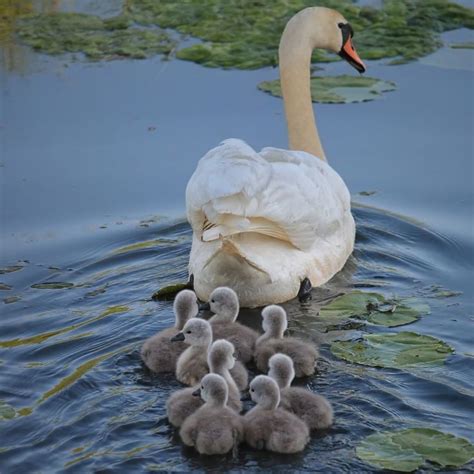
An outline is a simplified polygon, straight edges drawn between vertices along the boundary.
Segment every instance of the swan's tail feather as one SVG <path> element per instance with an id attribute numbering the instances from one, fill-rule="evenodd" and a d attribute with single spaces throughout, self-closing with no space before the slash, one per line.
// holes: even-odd
<path id="1" fill-rule="evenodd" d="M 219 223 L 215 224 L 211 223 L 206 219 L 203 226 L 202 240 L 206 242 L 212 241 L 242 233 L 254 232 L 287 242 L 291 242 L 289 237 L 285 230 L 275 223 L 267 219 L 257 217 L 248 219 L 243 217 L 227 215 L 225 216 L 219 216 Z"/>

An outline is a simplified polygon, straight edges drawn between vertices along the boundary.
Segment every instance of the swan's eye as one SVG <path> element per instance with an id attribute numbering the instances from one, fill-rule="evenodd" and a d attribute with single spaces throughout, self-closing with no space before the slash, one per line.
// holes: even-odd
<path id="1" fill-rule="evenodd" d="M 338 22 L 338 27 L 342 29 L 344 25 L 344 23 L 340 22 L 339 24 Z"/>

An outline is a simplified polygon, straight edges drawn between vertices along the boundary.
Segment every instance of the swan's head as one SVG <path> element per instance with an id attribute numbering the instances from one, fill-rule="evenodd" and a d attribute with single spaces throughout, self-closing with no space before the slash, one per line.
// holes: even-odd
<path id="1" fill-rule="evenodd" d="M 177 329 L 182 330 L 186 322 L 191 318 L 195 317 L 198 313 L 199 309 L 196 295 L 193 291 L 185 289 L 178 293 L 175 298 L 173 307 L 175 315 L 176 322 L 175 326 Z"/>
<path id="2" fill-rule="evenodd" d="M 205 320 L 196 318 L 192 318 L 186 322 L 181 332 L 171 338 L 171 342 L 179 341 L 183 341 L 187 344 L 193 346 L 204 346 L 208 347 L 212 341 L 212 329 L 210 324 Z"/>
<path id="3" fill-rule="evenodd" d="M 225 287 L 218 287 L 212 292 L 208 303 L 200 306 L 201 309 L 207 309 L 215 314 L 212 319 L 213 321 L 234 322 L 237 318 L 239 311 L 239 302 L 237 294 L 231 288 Z"/>
<path id="4" fill-rule="evenodd" d="M 287 316 L 285 310 L 281 306 L 275 305 L 269 305 L 262 310 L 262 327 L 265 333 L 266 334 L 272 337 L 281 338 L 286 330 L 287 328 Z"/>
<path id="5" fill-rule="evenodd" d="M 349 22 L 338 12 L 332 9 L 323 7 L 309 7 L 296 14 L 287 24 L 288 36 L 300 36 L 303 30 L 304 36 L 308 39 L 310 49 L 321 48 L 337 54 L 344 59 L 360 73 L 365 72 L 366 68 L 355 49 L 352 40 L 354 33 L 353 29 Z"/>
<path id="6" fill-rule="evenodd" d="M 260 407 L 269 410 L 274 409 L 280 404 L 280 393 L 278 385 L 272 378 L 264 375 L 259 375 L 253 379 L 250 385 L 249 391 L 251 399 Z"/>
<path id="7" fill-rule="evenodd" d="M 217 374 L 210 373 L 204 376 L 201 381 L 200 387 L 192 393 L 195 396 L 199 396 L 207 403 L 212 403 L 220 405 L 224 405 L 227 403 L 228 395 L 228 387 L 226 382 L 224 378 Z"/>
<path id="8" fill-rule="evenodd" d="M 286 355 L 281 353 L 277 353 L 272 356 L 269 360 L 268 364 L 269 368 L 268 375 L 269 376 L 276 381 L 280 388 L 286 388 L 290 386 L 295 376 L 295 373 L 293 361 L 290 357 Z"/>
<path id="9" fill-rule="evenodd" d="M 234 367 L 236 359 L 234 352 L 235 351 L 234 346 L 231 342 L 223 339 L 220 339 L 213 342 L 208 355 L 208 364 L 212 372 L 223 370 L 230 370 Z"/>

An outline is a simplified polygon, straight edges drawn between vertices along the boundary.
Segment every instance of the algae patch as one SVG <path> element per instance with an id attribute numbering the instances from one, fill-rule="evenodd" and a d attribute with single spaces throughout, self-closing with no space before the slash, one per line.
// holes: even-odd
<path id="1" fill-rule="evenodd" d="M 27 16 L 18 23 L 18 33 L 23 42 L 41 52 L 53 55 L 67 53 L 83 53 L 89 60 L 108 60 L 123 57 L 142 59 L 158 54 L 169 54 L 175 45 L 169 34 L 157 28 L 153 29 L 138 29 L 130 27 L 131 23 L 129 19 L 121 16 L 105 20 L 92 15 L 76 13 L 56 13 Z"/>
<path id="2" fill-rule="evenodd" d="M 374 78 L 362 76 L 360 77 L 345 75 L 336 76 L 311 77 L 311 93 L 313 102 L 326 103 L 350 103 L 370 101 L 381 97 L 384 92 L 392 91 L 396 89 L 395 83 L 388 81 L 384 81 Z M 257 86 L 260 90 L 267 92 L 274 96 L 281 97 L 282 93 L 279 79 L 272 81 L 263 81 Z"/>
<path id="3" fill-rule="evenodd" d="M 390 368 L 412 368 L 441 365 L 454 350 L 444 342 L 433 337 L 410 332 L 401 332 L 396 334 L 387 334 L 377 335 L 373 334 L 365 335 L 359 341 L 336 341 L 331 346 L 331 352 L 337 357 L 353 363 L 375 367 Z"/>
<path id="4" fill-rule="evenodd" d="M 0 400 L 0 420 L 7 420 L 12 419 L 16 416 L 16 412 L 14 408 L 2 400 Z"/>
<path id="5" fill-rule="evenodd" d="M 42 14 L 24 18 L 16 25 L 20 38 L 35 49 L 50 54 L 57 54 L 69 52 L 83 53 L 91 60 L 112 59 L 122 57 L 143 58 L 158 54 L 169 54 L 177 45 L 166 29 L 171 29 L 203 41 L 179 50 L 176 57 L 211 67 L 252 69 L 277 65 L 279 40 L 287 20 L 301 9 L 314 6 L 314 0 L 192 0 L 181 2 L 170 0 L 127 0 L 120 15 L 104 20 L 96 16 L 73 13 Z M 351 23 L 355 31 L 355 44 L 362 58 L 369 59 L 394 58 L 394 63 L 402 63 L 416 59 L 433 52 L 441 46 L 440 33 L 462 27 L 474 28 L 474 10 L 445 0 L 386 0 L 380 8 L 356 5 L 349 0 L 320 0 L 317 5 L 337 9 Z M 313 62 L 326 62 L 340 59 L 336 56 L 317 50 L 313 56 Z"/>
<path id="6" fill-rule="evenodd" d="M 431 462 L 443 467 L 459 467 L 470 461 L 474 456 L 474 446 L 467 440 L 450 434 L 427 428 L 411 428 L 390 432 L 375 433 L 363 439 L 356 449 L 356 455 L 364 461 L 378 468 L 404 472 L 411 472 L 419 468 L 427 461 Z"/>

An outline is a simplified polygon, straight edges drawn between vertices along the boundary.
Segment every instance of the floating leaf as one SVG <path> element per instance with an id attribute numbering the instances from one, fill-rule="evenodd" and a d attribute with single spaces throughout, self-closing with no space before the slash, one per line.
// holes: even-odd
<path id="1" fill-rule="evenodd" d="M 17 265 L 13 266 L 9 266 L 1 268 L 0 269 L 0 274 L 5 274 L 15 272 L 23 269 L 23 266 Z"/>
<path id="2" fill-rule="evenodd" d="M 2 400 L 0 400 L 0 420 L 11 419 L 15 417 L 16 413 L 15 409 L 8 404 Z"/>
<path id="3" fill-rule="evenodd" d="M 3 302 L 6 304 L 11 304 L 17 302 L 21 300 L 21 297 L 16 295 L 12 296 L 10 296 L 3 299 Z"/>
<path id="4" fill-rule="evenodd" d="M 383 92 L 392 91 L 396 89 L 395 83 L 388 81 L 384 81 L 374 78 L 363 76 L 358 76 L 341 75 L 339 76 L 331 76 L 315 77 L 311 78 L 311 93 L 313 102 L 328 103 L 351 103 L 369 101 L 380 98 Z M 258 88 L 275 96 L 281 97 L 282 93 L 279 79 L 272 81 L 264 81 L 259 84 Z"/>
<path id="5" fill-rule="evenodd" d="M 65 282 L 46 282 L 44 283 L 39 283 L 31 285 L 31 288 L 38 289 L 69 289 L 75 286 L 74 285 L 73 283 Z"/>
<path id="6" fill-rule="evenodd" d="M 160 289 L 153 294 L 152 297 L 153 300 L 169 300 L 174 298 L 177 293 L 184 289 L 192 289 L 192 288 L 189 282 L 187 283 L 177 283 L 166 286 Z"/>
<path id="7" fill-rule="evenodd" d="M 9 285 L 2 283 L 0 283 L 0 290 L 3 291 L 7 291 L 12 289 L 13 288 Z"/>
<path id="8" fill-rule="evenodd" d="M 419 319 L 420 315 L 429 313 L 429 306 L 421 303 L 415 299 L 400 299 L 386 300 L 382 294 L 368 292 L 354 291 L 337 298 L 327 305 L 321 308 L 320 312 L 320 316 L 330 319 L 335 318 L 339 319 L 353 317 L 365 320 L 373 324 L 381 325 L 389 327 L 395 327 L 411 323 Z"/>
<path id="9" fill-rule="evenodd" d="M 337 357 L 353 363 L 375 367 L 396 368 L 406 368 L 439 365 L 443 363 L 449 354 L 455 353 L 453 349 L 442 341 L 430 336 L 409 332 L 401 332 L 396 334 L 368 335 L 363 335 L 362 339 L 357 341 L 336 341 L 331 346 L 331 352 Z"/>
<path id="10" fill-rule="evenodd" d="M 356 448 L 356 453 L 359 458 L 378 468 L 404 472 L 414 471 L 427 461 L 435 463 L 443 467 L 459 467 L 470 461 L 474 456 L 474 447 L 468 440 L 432 429 L 424 428 L 411 428 L 392 432 L 376 433 L 365 438 Z"/>

